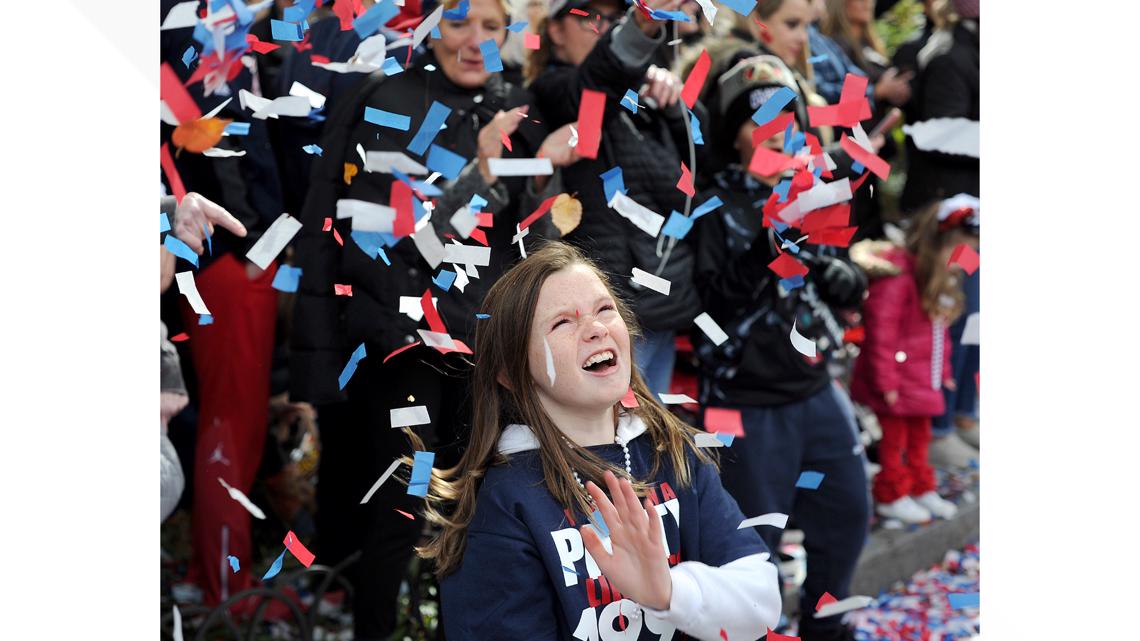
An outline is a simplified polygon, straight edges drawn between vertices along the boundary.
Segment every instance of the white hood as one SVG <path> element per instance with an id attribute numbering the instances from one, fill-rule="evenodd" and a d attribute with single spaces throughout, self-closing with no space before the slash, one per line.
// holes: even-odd
<path id="1" fill-rule="evenodd" d="M 503 432 L 498 442 L 498 452 L 505 455 L 536 449 L 539 447 L 539 442 L 529 426 L 518 424 L 510 424 L 504 428 Z M 638 416 L 630 414 L 623 414 L 619 416 L 617 434 L 624 442 L 628 443 L 645 432 L 647 427 L 643 420 Z"/>

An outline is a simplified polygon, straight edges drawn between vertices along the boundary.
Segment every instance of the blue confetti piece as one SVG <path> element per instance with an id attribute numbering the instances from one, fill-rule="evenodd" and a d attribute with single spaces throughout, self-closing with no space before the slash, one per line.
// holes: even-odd
<path id="1" fill-rule="evenodd" d="M 441 39 L 441 33 L 439 29 L 438 25 L 433 27 L 431 31 L 431 39 Z"/>
<path id="2" fill-rule="evenodd" d="M 212 256 L 212 238 L 208 227 L 206 223 L 203 223 L 203 228 L 207 245 L 207 250 L 208 254 Z"/>
<path id="3" fill-rule="evenodd" d="M 793 124 L 790 119 L 784 131 L 784 137 L 783 152 L 787 154 L 792 152 L 791 147 L 793 143 Z"/>
<path id="4" fill-rule="evenodd" d="M 699 121 L 694 112 L 690 111 L 690 126 L 692 134 L 692 138 L 695 145 L 703 145 L 704 143 Z"/>
<path id="5" fill-rule="evenodd" d="M 271 23 L 272 39 L 278 41 L 299 42 L 305 38 L 300 24 L 273 19 L 271 19 Z"/>
<path id="6" fill-rule="evenodd" d="M 823 167 L 816 167 L 812 173 L 814 180 L 813 182 L 818 182 L 822 173 Z"/>
<path id="7" fill-rule="evenodd" d="M 321 156 L 323 151 L 319 145 L 315 144 L 310 144 L 301 148 L 307 153 L 313 155 Z"/>
<path id="8" fill-rule="evenodd" d="M 286 7 L 283 13 L 283 19 L 288 22 L 292 22 L 299 23 L 305 21 L 312 9 L 312 6 L 307 7 L 304 3 Z"/>
<path id="9" fill-rule="evenodd" d="M 447 10 L 442 13 L 442 19 L 449 20 L 461 20 L 467 17 L 470 5 L 470 0 L 461 0 L 455 9 Z"/>
<path id="10" fill-rule="evenodd" d="M 196 59 L 198 55 L 196 50 L 191 45 L 184 53 L 182 57 L 182 61 L 187 68 L 189 68 L 191 63 Z"/>
<path id="11" fill-rule="evenodd" d="M 784 86 L 775 92 L 761 107 L 756 110 L 752 116 L 752 119 L 759 127 L 773 120 L 782 110 L 786 105 L 796 98 L 796 94 L 791 88 Z"/>
<path id="12" fill-rule="evenodd" d="M 562 568 L 567 571 L 579 576 L 581 576 L 577 571 L 572 568 L 565 565 L 563 565 Z"/>
<path id="13" fill-rule="evenodd" d="M 376 125 L 399 130 L 406 131 L 410 129 L 410 117 L 408 116 L 370 107 L 365 107 L 364 120 Z"/>
<path id="14" fill-rule="evenodd" d="M 242 136 L 249 134 L 250 127 L 250 123 L 246 122 L 232 122 L 226 126 L 223 133 L 227 135 Z"/>
<path id="15" fill-rule="evenodd" d="M 771 223 L 777 232 L 781 232 L 789 228 L 789 225 L 780 221 L 772 219 Z"/>
<path id="16" fill-rule="evenodd" d="M 747 17 L 750 15 L 756 4 L 756 0 L 720 0 L 721 4 L 725 5 L 740 15 Z"/>
<path id="17" fill-rule="evenodd" d="M 601 535 L 601 538 L 606 538 L 610 535 L 608 527 L 600 511 L 596 507 L 591 516 L 591 522 Z"/>
<path id="18" fill-rule="evenodd" d="M 491 315 L 483 313 L 477 313 L 476 312 L 475 317 L 482 320 L 491 318 Z"/>
<path id="19" fill-rule="evenodd" d="M 726 447 L 730 447 L 734 440 L 734 435 L 730 433 L 724 432 L 718 432 L 714 434 L 715 438 L 719 441 Z"/>
<path id="20" fill-rule="evenodd" d="M 975 608 L 980 607 L 980 592 L 974 592 L 972 593 L 948 593 L 948 597 L 951 608 L 957 609 L 968 608 Z"/>
<path id="21" fill-rule="evenodd" d="M 788 278 L 782 279 L 779 282 L 780 287 L 789 292 L 804 285 L 804 278 L 800 275 L 795 275 Z"/>
<path id="22" fill-rule="evenodd" d="M 485 70 L 492 73 L 501 72 L 503 67 L 498 46 L 493 39 L 489 39 L 480 43 L 480 49 L 482 53 Z"/>
<path id="23" fill-rule="evenodd" d="M 447 293 L 457 277 L 455 272 L 448 270 L 441 270 L 439 274 L 433 278 L 433 283 L 443 291 Z"/>
<path id="24" fill-rule="evenodd" d="M 408 150 L 421 156 L 425 153 L 452 111 L 449 107 L 437 101 L 433 101 L 416 134 L 407 146 Z"/>
<path id="25" fill-rule="evenodd" d="M 198 255 L 182 241 L 169 233 L 164 239 L 164 246 L 172 253 L 198 267 Z"/>
<path id="26" fill-rule="evenodd" d="M 723 205 L 722 200 L 717 196 L 712 196 L 694 210 L 691 216 L 692 219 L 695 220 Z"/>
<path id="27" fill-rule="evenodd" d="M 165 213 L 160 213 L 160 233 L 170 231 L 171 227 L 168 215 Z"/>
<path id="28" fill-rule="evenodd" d="M 528 25 L 528 21 L 520 21 L 513 23 L 507 27 L 507 30 L 516 33 L 522 32 Z"/>
<path id="29" fill-rule="evenodd" d="M 382 247 L 377 249 L 377 253 L 380 259 L 389 267 L 391 267 L 391 263 L 386 253 Z"/>
<path id="30" fill-rule="evenodd" d="M 404 68 L 395 57 L 387 57 L 383 63 L 381 69 L 386 76 L 393 76 L 403 72 Z"/>
<path id="31" fill-rule="evenodd" d="M 488 204 L 488 201 L 480 195 L 476 193 L 472 197 L 467 206 L 470 211 L 475 212 L 479 212 L 484 206 Z"/>
<path id="32" fill-rule="evenodd" d="M 631 89 L 628 89 L 619 104 L 634 114 L 637 114 L 639 106 L 637 100 L 638 94 Z"/>
<path id="33" fill-rule="evenodd" d="M 233 573 L 237 573 L 240 569 L 240 563 L 238 558 L 234 556 L 230 555 L 227 558 Z"/>
<path id="34" fill-rule="evenodd" d="M 361 343 L 352 354 L 349 359 L 338 379 L 339 385 L 339 389 L 343 390 L 345 386 L 354 374 L 357 368 L 359 361 L 366 357 L 366 351 L 365 344 Z"/>
<path id="35" fill-rule="evenodd" d="M 683 239 L 691 229 L 693 225 L 693 220 L 674 210 L 671 214 L 661 232 L 666 236 L 679 239 Z"/>
<path id="36" fill-rule="evenodd" d="M 779 195 L 779 202 L 785 202 L 791 185 L 790 179 L 783 179 L 776 186 L 773 191 Z"/>
<path id="37" fill-rule="evenodd" d="M 691 22 L 689 16 L 682 11 L 669 11 L 658 9 L 653 9 L 650 14 L 653 19 L 661 21 Z"/>
<path id="38" fill-rule="evenodd" d="M 435 455 L 434 452 L 416 451 L 414 455 L 413 467 L 407 490 L 407 494 L 415 496 L 426 497 Z"/>
<path id="39" fill-rule="evenodd" d="M 824 474 L 820 472 L 805 470 L 800 475 L 795 485 L 796 488 L 810 489 L 813 490 L 817 489 L 824 478 Z"/>
<path id="40" fill-rule="evenodd" d="M 865 167 L 858 161 L 854 161 L 851 168 L 853 173 L 861 175 L 864 171 Z"/>
<path id="41" fill-rule="evenodd" d="M 820 55 L 813 56 L 808 59 L 808 63 L 813 65 L 821 63 L 827 60 L 829 58 L 825 53 Z"/>
<path id="42" fill-rule="evenodd" d="M 806 142 L 806 136 L 801 132 L 797 132 L 791 136 L 790 154 L 795 154 L 805 146 Z"/>
<path id="43" fill-rule="evenodd" d="M 598 176 L 603 180 L 603 187 L 607 203 L 609 203 L 618 192 L 626 193 L 621 166 L 616 166 Z"/>
<path id="44" fill-rule="evenodd" d="M 200 314 L 198 324 L 200 326 L 212 325 L 214 321 L 212 315 L 204 314 Z"/>
<path id="45" fill-rule="evenodd" d="M 382 232 L 374 232 L 355 230 L 351 232 L 350 236 L 357 246 L 367 255 L 372 259 L 376 259 L 381 248 L 384 243 Z"/>
<path id="46" fill-rule="evenodd" d="M 399 13 L 399 9 L 392 0 L 380 0 L 364 13 L 357 17 L 353 23 L 353 27 L 357 34 L 362 40 L 372 35 L 383 25 L 389 21 Z"/>
<path id="47" fill-rule="evenodd" d="M 266 581 L 276 576 L 281 571 L 286 550 L 283 550 L 279 556 L 278 556 L 262 578 L 262 581 Z"/>
<path id="48" fill-rule="evenodd" d="M 272 286 L 276 290 L 289 293 L 296 292 L 299 284 L 299 280 L 303 270 L 300 268 L 287 265 L 280 265 L 273 279 Z"/>
<path id="49" fill-rule="evenodd" d="M 432 171 L 437 171 L 444 177 L 450 180 L 455 180 L 458 176 L 460 172 L 467 163 L 467 159 L 451 151 L 434 144 L 430 147 L 426 162 L 426 167 Z"/>

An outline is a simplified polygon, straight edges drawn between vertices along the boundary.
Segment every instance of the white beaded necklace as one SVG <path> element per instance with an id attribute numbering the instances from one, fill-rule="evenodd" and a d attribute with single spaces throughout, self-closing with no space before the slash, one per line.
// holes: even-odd
<path id="1" fill-rule="evenodd" d="M 628 476 L 633 479 L 630 453 L 626 442 L 619 436 L 615 434 L 615 443 L 621 446 L 624 454 L 624 465 Z M 576 470 L 572 469 L 572 473 L 576 481 L 585 492 L 586 489 Z M 572 449 L 575 445 L 563 434 L 564 439 Z M 593 497 L 587 491 L 587 496 L 591 505 L 594 503 Z"/>

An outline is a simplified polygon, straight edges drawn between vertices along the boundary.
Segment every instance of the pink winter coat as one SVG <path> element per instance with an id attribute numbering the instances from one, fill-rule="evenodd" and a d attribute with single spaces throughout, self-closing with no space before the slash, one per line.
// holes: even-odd
<path id="1" fill-rule="evenodd" d="M 875 277 L 874 271 L 868 274 L 872 278 L 864 308 L 865 340 L 855 364 L 851 386 L 851 395 L 854 400 L 871 408 L 875 413 L 896 416 L 939 417 L 944 411 L 942 381 L 951 378 L 949 330 L 945 321 L 931 319 L 922 308 L 914 275 L 914 258 L 902 248 L 893 247 L 877 255 L 898 269 L 898 274 Z M 884 400 L 884 392 L 897 389 L 899 396 L 897 403 L 889 407 Z"/>

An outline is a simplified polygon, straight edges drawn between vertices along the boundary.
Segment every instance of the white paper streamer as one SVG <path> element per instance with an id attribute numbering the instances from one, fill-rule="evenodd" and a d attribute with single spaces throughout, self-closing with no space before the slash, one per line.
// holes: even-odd
<path id="1" fill-rule="evenodd" d="M 187 271 L 178 273 L 175 275 L 177 287 L 180 293 L 186 297 L 194 312 L 198 314 L 212 315 L 209 311 L 196 288 L 193 272 Z"/>
<path id="2" fill-rule="evenodd" d="M 706 335 L 711 340 L 718 346 L 724 343 L 729 337 L 718 324 L 706 313 L 703 312 L 693 320 L 694 322 Z"/>
<path id="3" fill-rule="evenodd" d="M 632 270 L 632 282 L 660 293 L 667 296 L 670 292 L 671 286 L 671 281 L 646 272 L 638 268 L 634 267 Z"/>
<path id="4" fill-rule="evenodd" d="M 796 322 L 793 320 L 793 326 L 790 335 L 790 339 L 793 346 L 798 352 L 810 358 L 816 357 L 816 344 L 811 340 L 801 335 L 796 328 Z"/>
<path id="5" fill-rule="evenodd" d="M 608 205 L 643 231 L 653 237 L 657 237 L 665 221 L 663 216 L 641 205 L 618 190 Z"/>
<path id="6" fill-rule="evenodd" d="M 764 525 L 773 526 L 781 529 L 785 528 L 788 518 L 788 514 L 778 513 L 768 513 L 756 517 L 748 518 L 742 521 L 737 529 L 743 529 L 760 525 Z"/>
<path id="7" fill-rule="evenodd" d="M 374 494 L 380 487 L 394 472 L 403 462 L 398 458 L 392 462 L 392 463 L 373 485 L 359 503 L 363 504 L 367 503 Z"/>
<path id="8" fill-rule="evenodd" d="M 262 510 L 254 504 L 238 489 L 231 486 L 220 477 L 217 477 L 219 482 L 228 492 L 231 497 L 240 504 L 256 518 L 264 520 L 266 517 Z"/>
<path id="9" fill-rule="evenodd" d="M 419 405 L 407 407 L 390 409 L 390 419 L 392 428 L 408 427 L 418 425 L 430 424 L 431 420 L 426 406 Z"/>
<path id="10" fill-rule="evenodd" d="M 514 159 L 488 158 L 490 172 L 495 176 L 499 177 L 553 175 L 553 166 L 550 158 L 528 158 Z"/>
<path id="11" fill-rule="evenodd" d="M 659 393 L 658 396 L 663 404 L 672 404 L 695 403 L 697 401 L 686 394 L 675 394 Z"/>
<path id="12" fill-rule="evenodd" d="M 288 214 L 283 212 L 246 254 L 246 258 L 263 270 L 267 269 L 271 263 L 300 230 L 302 225 L 299 221 Z"/>
<path id="13" fill-rule="evenodd" d="M 937 118 L 903 126 L 903 131 L 911 137 L 916 147 L 921 150 L 976 157 L 980 157 L 980 122 L 963 118 Z"/>

